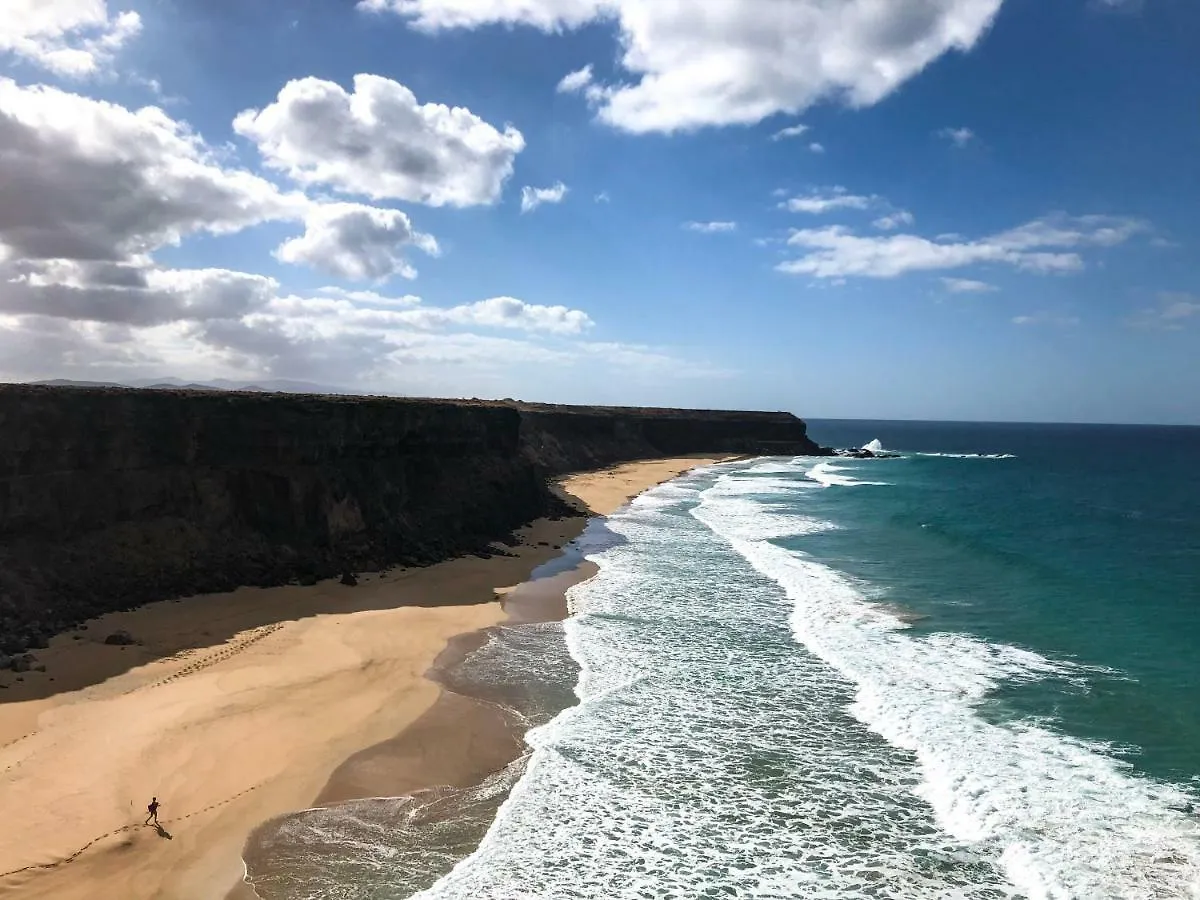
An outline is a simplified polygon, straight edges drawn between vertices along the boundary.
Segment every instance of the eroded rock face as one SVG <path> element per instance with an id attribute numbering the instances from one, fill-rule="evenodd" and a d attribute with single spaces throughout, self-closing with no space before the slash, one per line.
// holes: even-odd
<path id="1" fill-rule="evenodd" d="M 692 452 L 815 453 L 803 422 L 789 414 L 615 409 L 384 398 L 0 385 L 0 651 L 11 654 L 89 617 L 153 600 L 252 585 L 304 583 L 393 564 L 424 564 L 479 550 L 535 517 L 569 513 L 545 485 L 550 475 L 624 460 Z"/>

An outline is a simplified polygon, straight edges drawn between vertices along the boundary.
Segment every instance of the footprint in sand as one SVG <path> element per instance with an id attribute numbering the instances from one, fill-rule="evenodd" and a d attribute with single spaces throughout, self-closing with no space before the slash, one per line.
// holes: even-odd
<path id="1" fill-rule="evenodd" d="M 243 637 L 236 639 L 221 650 L 201 657 L 171 675 L 150 684 L 132 688 L 124 693 L 129 694 L 138 691 L 162 686 L 169 684 L 185 676 L 196 673 L 235 656 L 284 627 L 281 622 L 252 630 Z"/>

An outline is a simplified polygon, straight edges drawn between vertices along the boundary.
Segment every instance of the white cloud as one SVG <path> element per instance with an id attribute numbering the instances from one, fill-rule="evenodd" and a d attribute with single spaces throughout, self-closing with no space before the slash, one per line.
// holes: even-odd
<path id="1" fill-rule="evenodd" d="M 942 129 L 937 132 L 938 136 L 949 141 L 955 146 L 959 148 L 964 148 L 976 138 L 975 134 L 971 129 L 964 127 L 952 128 L 954 127 L 947 127 Z"/>
<path id="2" fill-rule="evenodd" d="M 601 191 L 594 196 L 594 202 L 599 203 L 607 203 L 611 202 L 610 194 L 606 191 Z"/>
<path id="3" fill-rule="evenodd" d="M 735 231 L 737 227 L 736 222 L 728 221 L 712 221 L 704 222 L 691 221 L 684 223 L 683 227 L 688 230 L 706 234 L 721 233 L 727 233 Z"/>
<path id="4" fill-rule="evenodd" d="M 137 111 L 48 87 L 22 87 L 7 78 L 0 81 L 0 209 L 0 280 L 53 292 L 65 303 L 80 304 L 93 295 L 99 304 L 138 305 L 164 288 L 147 282 L 167 277 L 151 258 L 155 251 L 198 232 L 228 234 L 269 221 L 304 221 L 306 233 L 283 244 L 277 252 L 282 261 L 308 264 L 343 277 L 381 279 L 394 274 L 415 275 L 401 253 L 408 246 L 436 253 L 434 238 L 414 230 L 404 213 L 353 204 L 314 202 L 299 192 L 283 192 L 263 177 L 223 164 L 223 156 L 185 125 L 152 106 Z"/>
<path id="5" fill-rule="evenodd" d="M 0 211 L 0 246 L 7 246 L 12 257 L 39 259 L 119 260 L 146 253 L 198 231 L 229 233 L 269 220 L 299 218 L 310 203 L 301 193 L 285 194 L 269 181 L 243 170 L 223 167 L 200 137 L 156 107 L 133 110 L 48 87 L 23 87 L 0 77 Z"/>
<path id="6" fill-rule="evenodd" d="M 407 308 L 417 305 L 422 302 L 420 297 L 412 295 L 392 296 L 384 296 L 372 291 L 350 290 L 334 286 L 327 286 L 319 289 L 318 293 L 348 300 L 361 306 L 370 307 L 395 308 Z"/>
<path id="7" fill-rule="evenodd" d="M 874 220 L 871 224 L 876 228 L 882 230 L 894 230 L 903 226 L 908 226 L 914 224 L 915 218 L 912 213 L 906 210 L 899 210 L 882 216 Z"/>
<path id="8" fill-rule="evenodd" d="M 866 209 L 877 202 L 878 198 L 851 194 L 842 186 L 837 186 L 823 191 L 814 191 L 805 196 L 791 198 L 779 205 L 789 211 L 812 214 L 822 214 L 841 209 Z"/>
<path id="9" fill-rule="evenodd" d="M 511 297 L 496 297 L 474 303 L 442 310 L 423 309 L 401 314 L 411 317 L 412 324 L 422 327 L 435 327 L 451 325 L 542 331 L 558 334 L 579 334 L 593 326 L 593 320 L 584 312 L 559 305 L 547 306 L 526 303 Z"/>
<path id="10" fill-rule="evenodd" d="M 494 203 L 513 170 L 514 157 L 524 148 L 524 137 L 510 124 L 500 131 L 465 108 L 433 103 L 420 104 L 408 88 L 383 76 L 355 75 L 352 95 L 333 82 L 311 77 L 287 82 L 274 102 L 261 110 L 247 110 L 236 116 L 234 130 L 255 142 L 267 163 L 305 185 L 327 185 L 343 193 L 459 207 Z"/>
<path id="11" fill-rule="evenodd" d="M 969 279 L 944 277 L 940 281 L 949 293 L 984 293 L 999 290 L 993 285 L 982 281 Z"/>
<path id="12" fill-rule="evenodd" d="M 174 375 L 187 380 L 281 378 L 301 379 L 380 391 L 441 396 L 515 396 L 544 394 L 550 371 L 567 378 L 579 374 L 636 389 L 651 374 L 656 384 L 681 379 L 726 377 L 728 371 L 678 356 L 668 349 L 613 342 L 591 342 L 580 337 L 593 323 L 584 311 L 526 303 L 506 296 L 451 307 L 425 307 L 417 297 L 384 297 L 372 292 L 327 288 L 313 296 L 275 295 L 269 280 L 250 305 L 229 305 L 220 318 L 197 317 L 159 324 L 141 325 L 0 312 L 0 377 L 15 379 L 69 377 L 96 380 Z"/>
<path id="13" fill-rule="evenodd" d="M 818 154 L 822 154 L 826 151 L 824 145 L 818 142 L 813 142 L 809 144 L 809 150 L 814 153 Z"/>
<path id="14" fill-rule="evenodd" d="M 1019 326 L 1073 327 L 1080 323 L 1080 319 L 1075 316 L 1062 315 L 1044 311 L 1031 314 L 1017 316 L 1012 319 L 1012 323 Z"/>
<path id="15" fill-rule="evenodd" d="M 405 213 L 355 203 L 316 200 L 237 167 L 233 148 L 210 146 L 184 123 L 153 107 L 135 111 L 48 87 L 25 87 L 0 79 L 0 378 L 74 377 L 95 380 L 176 375 L 187 379 L 281 377 L 413 392 L 476 393 L 498 384 L 493 396 L 514 395 L 513 372 L 527 372 L 529 393 L 545 383 L 545 366 L 604 373 L 611 382 L 634 370 L 633 361 L 667 378 L 700 371 L 668 352 L 624 344 L 596 345 L 581 339 L 594 323 L 584 310 L 499 297 L 459 305 L 427 306 L 414 296 L 328 286 L 303 297 L 284 293 L 270 277 L 218 268 L 188 269 L 164 265 L 154 254 L 197 233 L 229 234 L 267 222 L 303 223 L 304 233 L 283 242 L 276 252 L 283 261 L 307 264 L 353 280 L 413 274 L 406 253 L 438 251 L 435 239 L 416 230 Z"/>
<path id="16" fill-rule="evenodd" d="M 60 76 L 79 77 L 95 74 L 109 65 L 117 52 L 141 31 L 141 20 L 136 12 L 111 13 L 105 0 L 4 0 L 0 21 L 0 53 L 8 53 Z"/>
<path id="17" fill-rule="evenodd" d="M 177 270 L 121 264 L 55 260 L 46 262 L 22 262 L 8 268 L 0 296 L 0 314 L 32 315 L 81 321 L 140 326 L 244 316 L 265 305 L 279 286 L 271 278 L 218 269 Z"/>
<path id="18" fill-rule="evenodd" d="M 605 12 L 609 0 L 360 0 L 356 5 L 360 10 L 377 13 L 390 12 L 413 20 L 414 27 L 427 32 L 460 27 L 470 28 L 493 23 L 518 24 L 527 25 L 547 31 L 555 31 L 582 26 Z"/>
<path id="19" fill-rule="evenodd" d="M 1133 327 L 1152 330 L 1183 331 L 1187 320 L 1200 317 L 1200 296 L 1179 292 L 1160 292 L 1155 306 L 1138 310 L 1126 323 Z"/>
<path id="20" fill-rule="evenodd" d="M 1145 224 L 1137 220 L 1106 216 L 1071 217 L 1057 214 L 978 240 L 938 241 L 910 234 L 863 237 L 839 226 L 792 231 L 788 244 L 808 251 L 802 257 L 779 264 L 779 271 L 825 278 L 854 277 L 889 278 L 915 271 L 945 270 L 986 263 L 999 263 L 1036 273 L 1059 273 L 1079 270 L 1085 266 L 1080 254 L 1072 251 L 1085 247 L 1112 247 L 1147 229 Z"/>
<path id="21" fill-rule="evenodd" d="M 620 62 L 632 80 L 607 86 L 590 85 L 586 94 L 603 121 L 630 132 L 668 132 L 714 126 L 755 123 L 777 113 L 798 114 L 820 100 L 833 99 L 855 106 L 873 105 L 948 51 L 969 51 L 990 26 L 1003 0 L 923 0 L 919 3 L 883 2 L 879 0 L 724 0 L 704 4 L 704 15 L 697 14 L 696 4 L 658 0 L 359 0 L 360 10 L 395 13 L 422 31 L 478 27 L 489 24 L 525 25 L 551 32 L 574 28 L 599 20 L 616 20 L 621 48 Z"/>
<path id="22" fill-rule="evenodd" d="M 335 317 L 343 324 L 378 329 L 410 329 L 481 328 L 515 330 L 563 335 L 578 335 L 594 326 L 594 322 L 585 312 L 559 305 L 551 306 L 527 303 L 512 297 L 495 297 L 473 303 L 449 307 L 424 306 L 418 297 L 405 297 L 401 303 L 366 292 L 333 292 L 325 288 L 318 297 L 285 296 L 273 299 L 261 312 L 265 315 L 281 316 L 290 319 L 312 317 Z"/>
<path id="23" fill-rule="evenodd" d="M 786 127 L 776 132 L 772 136 L 772 140 L 777 141 L 787 138 L 798 137 L 802 135 L 809 130 L 809 126 L 802 124 L 797 124 L 792 126 Z"/>
<path id="24" fill-rule="evenodd" d="M 522 188 L 521 199 L 521 212 L 525 213 L 533 211 L 543 204 L 557 204 L 562 202 L 568 192 L 567 186 L 560 181 L 548 188 L 537 188 L 526 186 Z"/>
<path id="25" fill-rule="evenodd" d="M 569 73 L 560 80 L 556 89 L 560 93 L 576 93 L 582 91 L 593 82 L 593 66 L 589 64 L 580 69 Z"/>
<path id="26" fill-rule="evenodd" d="M 282 243 L 276 252 L 277 258 L 286 263 L 303 264 L 346 279 L 383 281 L 395 275 L 411 279 L 418 274 L 403 255 L 408 248 L 415 247 L 429 254 L 438 254 L 438 245 L 432 236 L 414 231 L 408 218 L 403 212 L 348 203 L 330 203 L 312 207 L 305 219 L 305 234 Z"/>

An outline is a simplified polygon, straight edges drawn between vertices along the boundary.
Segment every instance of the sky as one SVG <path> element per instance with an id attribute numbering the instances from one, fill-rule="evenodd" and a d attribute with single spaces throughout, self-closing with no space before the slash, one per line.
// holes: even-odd
<path id="1" fill-rule="evenodd" d="M 891 418 L 1200 424 L 1200 3 L 1187 0 L 205 0 L 0 0 L 0 380 L 293 379 L 377 393 L 617 404 L 780 409 L 815 418 Z"/>

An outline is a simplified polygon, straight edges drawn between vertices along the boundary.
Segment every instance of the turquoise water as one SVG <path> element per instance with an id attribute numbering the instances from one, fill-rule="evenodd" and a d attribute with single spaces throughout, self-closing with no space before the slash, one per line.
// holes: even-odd
<path id="1" fill-rule="evenodd" d="M 931 425 L 916 423 L 815 423 L 813 430 L 820 440 L 848 442 L 882 429 L 890 444 L 912 451 L 900 460 L 853 463 L 854 474 L 892 482 L 872 491 L 833 491 L 812 497 L 814 515 L 836 515 L 848 528 L 820 535 L 803 548 L 813 557 L 886 590 L 889 599 L 931 617 L 916 627 L 968 633 L 988 641 L 1021 645 L 1053 658 L 1112 668 L 1111 677 L 1094 676 L 1076 690 L 1060 682 L 1009 688 L 994 699 L 999 710 L 1054 718 L 1064 731 L 1085 739 L 1114 742 L 1118 754 L 1145 774 L 1188 783 L 1200 772 L 1200 466 L 1200 429 L 1099 426 Z M 919 452 L 1011 454 L 1013 458 L 994 460 L 923 456 Z"/>
<path id="2" fill-rule="evenodd" d="M 906 900 L 1158 900 L 1200 897 L 1200 518 L 1200 429 L 813 422 L 812 436 L 825 445 L 858 446 L 874 441 L 901 454 L 895 459 L 771 458 L 709 467 L 648 492 L 604 522 L 594 521 L 567 556 L 595 560 L 599 574 L 569 592 L 573 616 L 562 624 L 502 627 L 446 681 L 456 691 L 492 698 L 529 726 L 530 753 L 476 789 L 352 803 L 287 816 L 259 830 L 255 884 L 264 900 L 343 900 L 575 898 L 870 898 Z"/>
<path id="3" fill-rule="evenodd" d="M 822 444 L 859 445 L 875 438 L 903 455 L 895 460 L 762 459 L 707 469 L 647 493 L 606 523 L 615 539 L 590 550 L 600 574 L 572 591 L 566 643 L 580 667 L 576 705 L 528 734 L 533 753 L 477 851 L 416 897 L 623 897 L 1136 898 L 1200 897 L 1200 824 L 1191 807 L 1198 798 L 1200 595 L 1196 430 L 817 423 L 810 430 Z"/>

